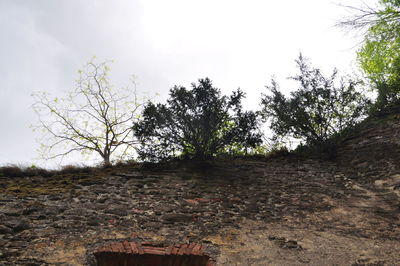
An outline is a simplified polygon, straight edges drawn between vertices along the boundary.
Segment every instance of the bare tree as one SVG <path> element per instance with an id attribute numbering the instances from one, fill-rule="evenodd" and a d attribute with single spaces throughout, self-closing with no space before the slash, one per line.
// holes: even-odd
<path id="1" fill-rule="evenodd" d="M 390 32 L 396 29 L 399 30 L 400 26 L 400 2 L 397 0 L 379 0 L 380 6 L 372 6 L 365 3 L 359 6 L 341 5 L 343 7 L 347 9 L 351 14 L 337 23 L 337 26 L 350 30 L 358 30 L 365 34 L 373 28 L 379 25 L 384 25 L 387 30 L 388 35 L 396 35 L 398 32 Z"/>
<path id="2" fill-rule="evenodd" d="M 104 165 L 111 165 L 111 155 L 117 154 L 122 158 L 136 143 L 133 137 L 132 124 L 138 117 L 137 113 L 144 102 L 144 98 L 138 98 L 135 84 L 133 79 L 133 89 L 126 88 L 114 89 L 109 82 L 109 71 L 108 62 L 96 63 L 92 59 L 79 73 L 76 88 L 64 98 L 51 98 L 48 93 L 34 93 L 35 101 L 32 107 L 39 117 L 39 124 L 33 127 L 41 130 L 44 134 L 41 140 L 41 154 L 44 159 L 61 158 L 73 152 L 80 152 L 84 154 L 95 153 L 101 156 Z M 60 145 L 63 150 L 60 152 Z"/>

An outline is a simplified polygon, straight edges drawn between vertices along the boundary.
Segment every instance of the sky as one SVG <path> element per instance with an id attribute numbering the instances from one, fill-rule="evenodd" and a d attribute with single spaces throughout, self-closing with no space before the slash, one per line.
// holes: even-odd
<path id="1" fill-rule="evenodd" d="M 57 96 L 74 89 L 79 69 L 95 55 L 98 61 L 113 60 L 111 67 L 111 80 L 115 87 L 128 86 L 130 76 L 135 74 L 138 91 L 152 95 L 156 93 L 161 94 L 156 100 L 163 102 L 168 96 L 169 89 L 175 85 L 189 86 L 200 78 L 209 77 L 226 95 L 240 87 L 247 95 L 245 106 L 252 109 L 259 108 L 260 94 L 266 92 L 265 86 L 270 83 L 271 77 L 275 77 L 281 84 L 281 88 L 287 92 L 297 88 L 286 79 L 296 73 L 294 61 L 300 52 L 311 60 L 313 66 L 319 67 L 328 73 L 335 67 L 343 72 L 350 73 L 356 71 L 355 54 L 361 37 L 350 34 L 335 26 L 338 21 L 349 14 L 348 10 L 339 5 L 347 2 L 336 0 L 295 0 L 277 1 L 255 0 L 112 0 L 58 0 L 0 0 L 0 128 L 0 165 L 14 164 L 23 165 L 54 166 L 54 162 L 48 162 L 38 159 L 38 133 L 32 132 L 31 125 L 37 124 L 38 119 L 30 107 L 34 101 L 31 93 L 44 91 Z M 83 160 L 77 155 L 71 157 L 67 163 L 79 163 Z M 357 6 L 362 1 L 352 0 L 351 5 Z M 372 0 L 363 2 L 376 3 Z"/>

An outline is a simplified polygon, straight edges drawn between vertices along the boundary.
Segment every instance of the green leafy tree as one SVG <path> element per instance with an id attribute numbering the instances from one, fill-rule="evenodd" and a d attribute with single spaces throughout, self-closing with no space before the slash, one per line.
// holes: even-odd
<path id="1" fill-rule="evenodd" d="M 277 137 L 291 137 L 303 140 L 310 145 L 321 145 L 334 135 L 339 133 L 345 128 L 353 125 L 364 116 L 368 100 L 357 89 L 358 81 L 340 79 L 337 83 L 337 72 L 335 69 L 332 75 L 327 77 L 323 75 L 319 69 L 311 67 L 307 60 L 300 55 L 296 62 L 300 72 L 299 74 L 291 78 L 299 83 L 299 88 L 291 92 L 290 97 L 286 97 L 280 90 L 278 83 L 273 79 L 271 86 L 267 86 L 271 94 L 263 94 L 262 99 L 263 112 L 266 118 L 270 120 L 272 129 Z"/>
<path id="2" fill-rule="evenodd" d="M 244 93 L 238 90 L 229 97 L 221 95 L 220 89 L 214 88 L 210 79 L 200 79 L 198 84 L 192 83 L 192 90 L 179 86 L 173 87 L 170 91 L 170 97 L 166 104 L 156 104 L 149 102 L 142 114 L 143 119 L 134 124 L 134 132 L 142 144 L 138 151 L 141 158 L 153 161 L 166 160 L 179 155 L 187 158 L 204 159 L 212 158 L 232 144 L 243 150 L 254 148 L 262 142 L 258 126 L 257 113 L 249 111 L 243 111 L 241 103 Z"/>
<path id="3" fill-rule="evenodd" d="M 79 77 L 75 89 L 67 94 L 65 98 L 53 98 L 48 94 L 43 92 L 34 94 L 35 102 L 32 109 L 37 113 L 40 123 L 33 128 L 39 129 L 42 133 L 40 153 L 44 159 L 62 158 L 70 153 L 77 152 L 84 154 L 94 153 L 99 155 L 105 165 L 110 165 L 114 156 L 121 158 L 127 154 L 132 149 L 136 143 L 133 137 L 131 122 L 137 118 L 138 112 L 144 101 L 136 96 L 136 88 L 132 89 L 128 88 L 114 89 L 109 81 L 109 71 L 108 62 L 96 63 L 92 60 L 84 66 L 84 69 L 79 71 Z"/>
<path id="4" fill-rule="evenodd" d="M 359 49 L 357 54 L 359 63 L 362 69 L 372 84 L 377 90 L 378 94 L 376 105 L 377 109 L 385 108 L 388 104 L 400 101 L 400 0 L 379 0 L 379 7 L 360 6 L 362 7 L 347 7 L 354 11 L 354 15 L 338 24 L 351 29 L 360 29 L 365 30 L 363 46 Z"/>

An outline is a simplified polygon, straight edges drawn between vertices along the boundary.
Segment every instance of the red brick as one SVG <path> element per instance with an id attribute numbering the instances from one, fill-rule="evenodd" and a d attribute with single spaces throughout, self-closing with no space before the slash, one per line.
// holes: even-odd
<path id="1" fill-rule="evenodd" d="M 144 253 L 147 254 L 161 255 L 165 255 L 165 251 L 164 248 L 160 249 L 152 247 L 146 247 L 148 248 L 144 248 Z"/>
<path id="2" fill-rule="evenodd" d="M 209 260 L 206 266 L 215 266 L 216 264 L 216 262 L 212 260 Z"/>
<path id="3" fill-rule="evenodd" d="M 193 200 L 197 200 L 195 201 L 206 203 L 210 201 L 209 199 L 201 198 L 196 198 Z"/>
<path id="4" fill-rule="evenodd" d="M 186 251 L 188 245 L 186 244 L 182 244 L 184 245 L 181 245 L 180 249 L 179 247 L 178 255 L 183 255 L 187 252 Z"/>
<path id="5" fill-rule="evenodd" d="M 194 248 L 196 244 L 194 243 L 190 243 L 188 247 L 188 248 L 190 251 L 191 254 L 193 248 Z"/>
<path id="6" fill-rule="evenodd" d="M 137 254 L 138 252 L 137 246 L 135 242 L 130 242 L 130 246 L 132 251 L 132 253 Z"/>
<path id="7" fill-rule="evenodd" d="M 137 245 L 136 245 L 138 250 L 138 254 L 142 255 L 143 253 L 144 255 L 144 251 L 142 247 L 141 243 L 137 243 Z"/>
<path id="8" fill-rule="evenodd" d="M 186 202 L 192 204 L 197 205 L 200 203 L 196 200 L 188 199 L 185 199 Z"/>
<path id="9" fill-rule="evenodd" d="M 172 250 L 171 254 L 174 255 L 178 255 L 179 247 L 176 247 L 176 246 L 172 248 Z"/>
<path id="10" fill-rule="evenodd" d="M 123 244 L 124 248 L 124 252 L 128 253 L 132 253 L 132 251 L 130 245 L 128 241 L 124 241 Z"/>
<path id="11" fill-rule="evenodd" d="M 236 202 L 238 202 L 242 200 L 238 197 L 234 197 L 229 200 Z"/>
<path id="12" fill-rule="evenodd" d="M 121 243 L 116 243 L 116 244 L 118 248 L 120 253 L 126 252 L 125 251 L 125 249 L 123 243 L 119 242 Z"/>
<path id="13" fill-rule="evenodd" d="M 195 243 L 185 244 L 170 246 L 160 246 L 152 244 L 148 242 L 142 242 L 142 243 L 123 241 L 123 242 L 115 243 L 105 246 L 101 247 L 97 249 L 97 256 L 104 256 L 109 252 L 115 253 L 130 254 L 141 254 L 139 255 L 147 254 L 146 259 L 146 263 L 153 265 L 157 265 L 165 259 L 173 261 L 178 265 L 190 263 L 196 263 L 200 260 L 197 259 L 205 259 L 204 255 L 201 244 Z M 217 264 L 211 259 L 207 262 L 207 266 L 214 266 Z M 124 256 L 120 259 L 125 259 L 134 258 L 136 257 L 128 257 Z M 146 257 L 140 257 L 144 259 Z M 155 262 L 152 264 L 150 263 Z"/>
<path id="14" fill-rule="evenodd" d="M 119 252 L 119 249 L 116 243 L 114 245 L 113 243 L 110 247 L 110 250 L 113 252 Z"/>
<path id="15" fill-rule="evenodd" d="M 165 253 L 166 255 L 170 255 L 172 251 L 173 247 L 172 246 L 168 246 L 166 249 Z"/>
<path id="16" fill-rule="evenodd" d="M 202 245 L 198 244 L 196 244 L 193 248 L 191 253 L 194 255 L 201 255 L 203 254 L 202 249 Z"/>

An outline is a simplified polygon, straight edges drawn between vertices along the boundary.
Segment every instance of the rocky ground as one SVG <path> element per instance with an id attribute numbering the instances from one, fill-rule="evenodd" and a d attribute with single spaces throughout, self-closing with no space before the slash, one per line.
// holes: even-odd
<path id="1" fill-rule="evenodd" d="M 400 146 L 399 125 L 397 118 L 376 130 L 364 130 L 339 151 L 339 160 L 327 161 L 289 156 L 259 160 L 224 160 L 202 163 L 174 163 L 153 168 L 145 168 L 138 165 L 112 168 L 85 173 L 61 174 L 50 177 L 0 177 L 0 265 L 95 265 L 93 251 L 106 243 L 123 240 L 168 243 L 203 243 L 207 248 L 210 256 L 216 259 L 218 265 L 400 265 L 400 168 L 398 164 Z M 358 149 L 364 149 L 362 155 Z"/>

